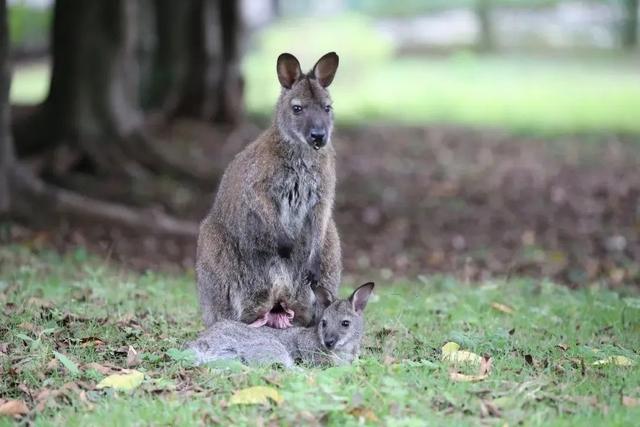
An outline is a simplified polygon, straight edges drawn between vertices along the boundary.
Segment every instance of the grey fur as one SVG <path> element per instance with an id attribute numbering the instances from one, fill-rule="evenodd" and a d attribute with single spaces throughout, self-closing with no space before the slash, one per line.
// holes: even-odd
<path id="1" fill-rule="evenodd" d="M 356 289 L 349 299 L 333 301 L 329 293 L 322 288 L 316 288 L 326 292 L 326 296 L 318 298 L 322 305 L 328 304 L 320 317 L 317 325 L 313 327 L 295 327 L 284 329 L 275 329 L 266 326 L 255 328 L 237 321 L 223 320 L 215 323 L 195 340 L 187 345 L 194 352 L 198 364 L 219 360 L 238 360 L 246 364 L 256 365 L 277 363 L 290 368 L 298 361 L 311 366 L 319 366 L 350 363 L 358 356 L 364 331 L 364 320 L 363 311 L 375 284 L 368 283 Z M 342 324 L 346 321 L 350 322 L 347 327 Z"/>
<path id="2" fill-rule="evenodd" d="M 339 286 L 341 270 L 341 254 L 339 237 L 332 215 L 335 192 L 335 152 L 331 142 L 334 115 L 328 106 L 331 102 L 326 88 L 333 78 L 338 62 L 337 55 L 330 53 L 321 58 L 309 75 L 301 74 L 299 63 L 292 55 L 284 54 L 278 58 L 278 76 L 283 85 L 272 126 L 236 156 L 223 175 L 211 210 L 201 224 L 198 242 L 196 268 L 199 297 L 204 323 L 208 327 L 223 319 L 251 323 L 279 305 L 294 311 L 293 325 L 306 326 L 314 323 L 315 299 L 309 284 L 317 284 L 335 293 Z M 310 136 L 319 129 L 327 134 L 322 142 Z M 300 105 L 303 111 L 293 112 L 293 104 Z"/>

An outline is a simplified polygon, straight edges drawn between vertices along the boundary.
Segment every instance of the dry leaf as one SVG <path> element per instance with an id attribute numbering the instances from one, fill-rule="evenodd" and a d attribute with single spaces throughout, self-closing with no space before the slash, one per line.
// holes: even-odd
<path id="1" fill-rule="evenodd" d="M 378 417 L 375 414 L 371 409 L 359 406 L 351 409 L 347 412 L 355 417 L 362 418 L 367 421 L 371 422 L 375 422 L 379 421 Z"/>
<path id="2" fill-rule="evenodd" d="M 561 344 L 557 344 L 556 346 L 563 351 L 567 351 L 568 349 L 568 345 L 567 345 L 563 343 L 559 343 Z"/>
<path id="3" fill-rule="evenodd" d="M 96 347 L 105 345 L 105 342 L 99 338 L 91 336 L 92 337 L 86 337 L 81 339 L 80 341 L 81 343 L 81 347 L 87 347 L 94 346 Z"/>
<path id="4" fill-rule="evenodd" d="M 116 367 L 112 365 L 107 365 L 107 366 L 96 363 L 90 363 L 83 365 L 83 369 L 86 370 L 92 369 L 104 375 L 108 375 L 120 371 L 120 368 Z"/>
<path id="5" fill-rule="evenodd" d="M 612 356 L 593 362 L 593 366 L 615 365 L 617 366 L 628 367 L 636 365 L 634 361 L 624 356 L 616 355 L 618 356 Z"/>
<path id="6" fill-rule="evenodd" d="M 267 404 L 271 400 L 280 405 L 284 400 L 280 394 L 275 388 L 264 386 L 255 386 L 236 391 L 232 396 L 230 400 L 230 404 Z"/>
<path id="7" fill-rule="evenodd" d="M 480 400 L 480 408 L 481 416 L 485 418 L 488 417 L 501 417 L 501 413 L 499 409 L 494 402 L 487 400 Z"/>
<path id="8" fill-rule="evenodd" d="M 514 313 L 514 309 L 504 304 L 496 302 L 492 302 L 494 303 L 491 303 L 491 307 L 498 311 L 508 314 L 512 314 Z"/>
<path id="9" fill-rule="evenodd" d="M 117 390 L 128 391 L 132 390 L 140 385 L 144 379 L 144 373 L 134 370 L 123 370 L 121 374 L 116 374 L 110 375 L 105 378 L 96 385 L 96 389 L 112 388 Z"/>
<path id="10" fill-rule="evenodd" d="M 30 411 L 24 401 L 20 400 L 10 400 L 4 401 L 0 400 L 0 415 L 12 416 L 17 418 L 26 414 Z"/>
<path id="11" fill-rule="evenodd" d="M 126 363 L 129 368 L 137 366 L 141 363 L 140 356 L 138 352 L 131 346 L 128 347 L 127 356 L 127 361 Z"/>
<path id="12" fill-rule="evenodd" d="M 456 372 L 450 372 L 450 379 L 454 381 L 463 382 L 474 382 L 481 381 L 487 378 L 489 376 L 487 375 L 469 375 L 463 374 Z"/>
<path id="13" fill-rule="evenodd" d="M 474 353 L 467 351 L 461 350 L 459 351 L 455 351 L 447 354 L 443 354 L 442 360 L 452 363 L 459 363 L 480 364 L 482 360 L 482 357 Z"/>
<path id="14" fill-rule="evenodd" d="M 492 367 L 492 358 L 486 354 L 485 356 L 481 357 L 479 362 L 480 366 L 477 375 L 469 375 L 454 371 L 450 371 L 450 377 L 453 381 L 466 382 L 474 382 L 481 381 L 489 377 Z"/>
<path id="15" fill-rule="evenodd" d="M 46 367 L 46 371 L 49 372 L 57 370 L 59 368 L 60 364 L 57 358 L 53 358 L 47 363 Z"/>
<path id="16" fill-rule="evenodd" d="M 444 356 L 450 354 L 459 350 L 460 349 L 460 345 L 454 342 L 447 342 L 442 348 L 442 354 L 444 359 Z"/>
<path id="17" fill-rule="evenodd" d="M 638 398 L 631 397 L 627 396 L 623 396 L 622 399 L 622 403 L 624 406 L 631 407 L 640 406 L 640 399 Z"/>
<path id="18" fill-rule="evenodd" d="M 480 363 L 479 374 L 482 375 L 489 375 L 491 371 L 492 367 L 492 359 L 489 355 L 484 355 Z"/>

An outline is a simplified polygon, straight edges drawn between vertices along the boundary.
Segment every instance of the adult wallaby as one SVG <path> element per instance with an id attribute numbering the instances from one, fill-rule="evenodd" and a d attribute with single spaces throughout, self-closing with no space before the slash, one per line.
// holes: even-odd
<path id="1" fill-rule="evenodd" d="M 294 325 L 305 326 L 313 324 L 315 299 L 310 284 L 322 286 L 335 294 L 340 281 L 341 255 L 339 236 L 332 216 L 335 191 L 335 152 L 331 142 L 333 115 L 330 96 L 326 88 L 331 84 L 338 66 L 338 56 L 332 52 L 322 56 L 309 73 L 304 74 L 297 59 L 289 53 L 280 54 L 277 61 L 277 75 L 282 87 L 273 123 L 264 133 L 235 157 L 222 177 L 212 209 L 201 224 L 198 242 L 196 269 L 200 303 L 205 326 L 211 326 L 214 322 L 225 319 L 283 328 Z"/>
<path id="2" fill-rule="evenodd" d="M 374 283 L 367 283 L 356 289 L 347 300 L 334 300 L 332 293 L 321 287 L 313 288 L 321 308 L 318 325 L 311 327 L 295 327 L 284 329 L 276 329 L 264 326 L 256 328 L 237 321 L 224 320 L 215 323 L 196 340 L 187 346 L 195 353 L 197 364 L 220 360 L 239 360 L 246 364 L 267 364 L 278 363 L 290 368 L 297 362 L 314 366 L 349 363 L 358 356 L 364 331 L 363 311 L 374 287 Z"/>

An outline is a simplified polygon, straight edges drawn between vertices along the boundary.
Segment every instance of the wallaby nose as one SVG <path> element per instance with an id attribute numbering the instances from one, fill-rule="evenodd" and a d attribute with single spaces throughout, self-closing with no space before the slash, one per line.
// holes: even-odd
<path id="1" fill-rule="evenodd" d="M 332 349 L 335 345 L 337 341 L 338 340 L 334 337 L 329 337 L 331 338 L 325 338 L 324 341 L 325 347 L 328 349 Z"/>
<path id="2" fill-rule="evenodd" d="M 316 145 L 320 146 L 324 145 L 326 134 L 327 133 L 323 130 L 319 129 L 313 129 L 310 131 L 310 135 L 312 142 Z"/>

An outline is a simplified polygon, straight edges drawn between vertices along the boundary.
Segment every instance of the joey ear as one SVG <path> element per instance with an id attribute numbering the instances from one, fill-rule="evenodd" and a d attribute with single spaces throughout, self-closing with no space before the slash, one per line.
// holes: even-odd
<path id="1" fill-rule="evenodd" d="M 317 79 L 321 86 L 325 88 L 331 84 L 333 80 L 339 64 L 339 59 L 338 55 L 334 52 L 329 52 L 320 58 L 313 68 L 312 73 L 313 77 Z"/>
<path id="2" fill-rule="evenodd" d="M 312 287 L 316 300 L 323 308 L 327 308 L 335 300 L 333 293 L 326 288 L 320 285 Z"/>
<path id="3" fill-rule="evenodd" d="M 292 54 L 286 53 L 282 53 L 277 60 L 277 73 L 280 84 L 285 88 L 290 89 L 297 80 L 302 76 L 302 72 L 299 61 Z"/>
<path id="4" fill-rule="evenodd" d="M 373 290 L 374 286 L 374 282 L 369 282 L 362 285 L 355 290 L 349 298 L 353 308 L 357 313 L 361 313 L 365 308 L 369 298 Z"/>

